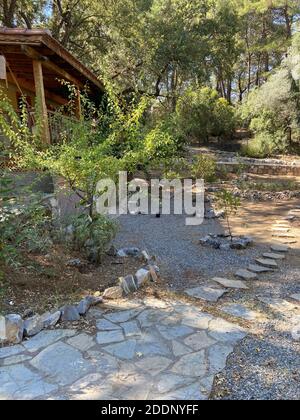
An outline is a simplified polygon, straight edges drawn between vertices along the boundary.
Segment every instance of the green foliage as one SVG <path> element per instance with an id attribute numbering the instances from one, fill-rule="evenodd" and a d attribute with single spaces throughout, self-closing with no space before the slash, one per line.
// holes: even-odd
<path id="1" fill-rule="evenodd" d="M 254 139 L 250 140 L 247 145 L 243 145 L 241 149 L 241 155 L 252 158 L 266 158 L 272 156 L 276 152 L 283 152 L 284 150 L 282 143 L 282 137 L 278 136 L 278 133 L 274 134 L 270 134 L 269 132 L 261 132 L 255 136 Z"/>
<path id="2" fill-rule="evenodd" d="M 234 110 L 224 98 L 220 98 L 216 91 L 205 86 L 204 88 L 188 89 L 178 101 L 176 109 L 176 116 L 179 129 L 186 141 L 192 141 L 207 142 L 211 136 L 222 138 L 228 138 L 233 132 L 235 125 L 235 115 Z"/>
<path id="3" fill-rule="evenodd" d="M 192 173 L 193 177 L 199 179 L 203 179 L 207 182 L 214 182 L 216 179 L 216 173 L 217 167 L 215 159 L 207 155 L 201 154 L 195 158 L 192 167 Z"/>
<path id="4" fill-rule="evenodd" d="M 169 159 L 175 156 L 177 152 L 177 146 L 176 142 L 168 131 L 166 131 L 162 125 L 158 125 L 158 126 L 151 130 L 145 137 L 145 152 L 149 160 L 160 161 L 164 159 Z"/>
<path id="5" fill-rule="evenodd" d="M 242 116 L 249 126 L 255 135 L 255 139 L 253 143 L 242 152 L 251 156 L 259 157 L 268 156 L 275 152 L 285 152 L 288 150 L 292 150 L 295 145 L 300 144 L 300 45 L 298 45 L 298 36 L 295 36 L 293 47 L 290 49 L 288 57 L 284 60 L 279 68 L 270 76 L 265 84 L 251 93 L 241 109 Z"/>
<path id="6" fill-rule="evenodd" d="M 234 194 L 229 191 L 225 190 L 222 190 L 222 191 L 216 194 L 216 199 L 217 203 L 225 212 L 225 216 L 227 224 L 228 232 L 232 242 L 233 238 L 231 223 L 231 216 L 237 214 L 238 210 L 241 205 L 241 202 L 239 198 L 234 196 Z"/>
<path id="7" fill-rule="evenodd" d="M 272 192 L 295 191 L 299 191 L 299 184 L 298 182 L 290 181 L 268 182 L 259 182 L 255 181 L 251 182 L 243 181 L 238 183 L 239 188 L 244 191 L 250 190 L 255 191 Z"/>
<path id="8" fill-rule="evenodd" d="M 1 240 L 0 259 L 7 264 L 16 266 L 20 263 L 21 257 L 21 252 L 24 251 L 31 253 L 45 253 L 52 244 L 51 237 L 51 217 L 42 202 L 39 196 L 33 195 L 28 197 L 8 198 L 2 204 L 0 211 L 0 234 Z"/>
<path id="9" fill-rule="evenodd" d="M 97 215 L 92 219 L 87 215 L 82 214 L 82 215 L 72 218 L 71 225 L 74 230 L 71 246 L 77 250 L 85 250 L 88 258 L 91 258 L 91 253 L 92 255 L 93 262 L 101 262 L 101 259 L 105 253 L 109 250 L 112 241 L 115 237 L 118 230 L 118 226 L 116 222 L 102 215 Z"/>
<path id="10" fill-rule="evenodd" d="M 174 157 L 176 158 L 166 159 L 164 162 L 164 173 L 163 175 L 165 179 L 171 180 L 178 179 L 182 179 L 188 177 L 190 173 L 190 165 L 188 161 L 184 158 L 178 157 Z"/>

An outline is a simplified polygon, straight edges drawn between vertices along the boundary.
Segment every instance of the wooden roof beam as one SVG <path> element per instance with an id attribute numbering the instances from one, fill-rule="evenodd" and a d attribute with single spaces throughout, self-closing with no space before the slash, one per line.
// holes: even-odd
<path id="1" fill-rule="evenodd" d="M 84 88 L 84 86 L 81 81 L 80 81 L 61 68 L 55 64 L 51 62 L 49 58 L 42 55 L 32 47 L 26 45 L 22 45 L 21 48 L 24 53 L 29 57 L 34 60 L 36 60 L 41 61 L 43 66 L 59 75 L 63 78 L 66 79 L 77 87 L 82 88 Z"/>
<path id="2" fill-rule="evenodd" d="M 45 93 L 46 99 L 47 99 L 61 105 L 66 105 L 68 102 L 68 100 L 45 89 Z M 17 80 L 21 88 L 30 92 L 36 95 L 35 87 L 34 84 L 27 80 L 26 79 L 17 77 Z M 9 73 L 7 76 L 9 82 L 15 85 L 15 82 L 13 78 Z"/>

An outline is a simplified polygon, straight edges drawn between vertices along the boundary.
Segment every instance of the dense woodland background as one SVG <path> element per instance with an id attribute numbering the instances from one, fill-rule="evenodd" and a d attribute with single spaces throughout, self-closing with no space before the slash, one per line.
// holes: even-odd
<path id="1" fill-rule="evenodd" d="M 154 99 L 152 106 L 160 115 L 176 113 L 177 130 L 185 139 L 207 142 L 211 136 L 229 139 L 236 127 L 250 128 L 257 140 L 247 154 L 261 156 L 293 149 L 300 139 L 299 80 L 293 69 L 299 61 L 300 45 L 298 35 L 300 16 L 300 0 L 180 0 L 0 0 L 0 23 L 7 27 L 48 28 L 56 39 L 89 67 L 118 93 L 124 97 L 143 96 Z M 253 96 L 248 94 L 254 90 Z M 224 98 L 224 102 L 217 99 Z"/>

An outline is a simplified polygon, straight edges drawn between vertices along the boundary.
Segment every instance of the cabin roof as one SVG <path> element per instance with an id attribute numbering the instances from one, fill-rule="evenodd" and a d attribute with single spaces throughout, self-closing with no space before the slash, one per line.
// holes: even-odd
<path id="1" fill-rule="evenodd" d="M 104 86 L 101 80 L 89 69 L 77 59 L 56 40 L 51 35 L 50 30 L 40 29 L 31 29 L 33 30 L 14 28 L 0 28 L 0 53 L 5 55 L 9 65 L 18 78 L 31 79 L 32 71 L 32 61 L 24 52 L 22 48 L 26 47 L 33 48 L 39 55 L 52 63 L 62 69 L 77 80 L 83 85 L 89 84 L 91 90 L 97 91 L 104 92 Z M 48 88 L 59 91 L 61 87 L 57 81 L 58 75 L 47 68 L 44 73 L 45 83 Z"/>

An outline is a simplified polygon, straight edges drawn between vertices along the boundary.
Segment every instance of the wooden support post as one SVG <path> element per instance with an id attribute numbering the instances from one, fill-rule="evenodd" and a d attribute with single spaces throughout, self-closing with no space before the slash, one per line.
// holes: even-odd
<path id="1" fill-rule="evenodd" d="M 82 119 L 81 99 L 80 89 L 81 88 L 77 87 L 76 92 L 77 93 L 76 97 L 76 101 L 75 105 L 76 107 L 75 111 L 76 117 L 79 121 L 80 120 Z"/>
<path id="2" fill-rule="evenodd" d="M 33 69 L 36 95 L 36 99 L 38 110 L 36 110 L 40 113 L 39 118 L 42 118 L 42 139 L 45 144 L 50 144 L 51 140 L 48 119 L 47 106 L 46 104 L 44 84 L 43 77 L 42 62 L 37 60 L 33 60 Z"/>

